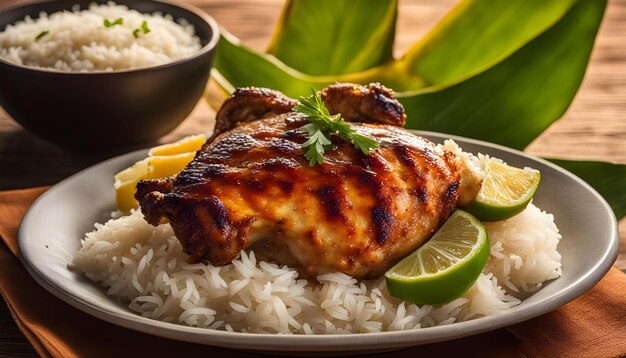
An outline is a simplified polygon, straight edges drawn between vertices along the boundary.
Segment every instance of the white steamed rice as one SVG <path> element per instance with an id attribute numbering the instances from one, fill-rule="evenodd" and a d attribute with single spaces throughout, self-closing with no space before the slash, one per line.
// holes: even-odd
<path id="1" fill-rule="evenodd" d="M 325 274 L 318 277 L 319 285 L 300 278 L 295 269 L 255 260 L 254 252 L 244 252 L 230 264 L 222 267 L 200 264 L 190 265 L 169 224 L 153 227 L 144 220 L 140 211 L 96 225 L 96 230 L 87 234 L 73 263 L 73 268 L 107 288 L 107 293 L 127 303 L 130 309 L 146 317 L 186 325 L 240 332 L 318 334 L 374 332 L 411 329 L 448 324 L 484 316 L 501 314 L 521 303 L 520 297 L 541 287 L 542 283 L 561 276 L 561 257 L 557 251 L 557 245 L 561 237 L 551 215 L 542 211 L 531 203 L 523 212 L 508 220 L 485 225 L 491 242 L 490 258 L 483 272 L 469 291 L 460 298 L 442 306 L 418 305 L 403 302 L 390 296 L 386 290 L 384 278 L 361 282 L 342 273 Z M 450 141 L 443 146 L 464 155 L 478 167 L 482 168 L 487 156 L 474 157 L 461 152 L 454 142 Z"/>
<path id="2" fill-rule="evenodd" d="M 24 20 L 8 26 L 0 35 L 0 58 L 16 64 L 61 71 L 74 72 L 110 71 L 153 66 L 168 63 L 191 55 L 199 51 L 201 47 L 199 38 L 195 36 L 193 26 L 184 22 L 176 23 L 171 16 L 158 13 L 152 14 L 142 14 L 135 10 L 130 10 L 125 6 L 111 2 L 101 5 L 91 4 L 86 11 L 75 8 L 71 11 L 58 12 L 51 14 L 42 13 L 35 20 L 27 16 Z M 123 23 L 108 28 L 103 25 L 105 20 L 112 22 L 119 18 L 123 19 Z M 141 28 L 145 20 L 150 32 L 145 33 Z M 45 31 L 49 32 L 38 39 Z"/>

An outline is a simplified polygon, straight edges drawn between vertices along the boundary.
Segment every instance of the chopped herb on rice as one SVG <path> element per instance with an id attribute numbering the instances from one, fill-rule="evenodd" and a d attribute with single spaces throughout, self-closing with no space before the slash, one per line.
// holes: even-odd
<path id="1" fill-rule="evenodd" d="M 118 18 L 112 22 L 107 19 L 104 19 L 103 24 L 106 28 L 110 28 L 115 26 L 116 25 L 122 25 L 123 23 L 123 18 L 119 17 L 121 18 Z"/>

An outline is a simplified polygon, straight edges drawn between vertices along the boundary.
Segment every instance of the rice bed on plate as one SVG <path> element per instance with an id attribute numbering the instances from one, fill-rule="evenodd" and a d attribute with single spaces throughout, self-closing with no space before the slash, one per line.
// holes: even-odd
<path id="1" fill-rule="evenodd" d="M 519 297 L 540 288 L 545 281 L 561 276 L 561 257 L 556 248 L 561 237 L 551 214 L 542 211 L 531 203 L 523 212 L 508 220 L 485 224 L 491 243 L 490 258 L 475 284 L 460 298 L 442 306 L 418 305 L 407 303 L 390 296 L 385 286 L 385 278 L 361 282 L 341 272 L 318 276 L 318 284 L 298 277 L 297 269 L 256 260 L 254 252 L 244 252 L 230 264 L 222 267 L 202 264 L 190 265 L 169 224 L 153 227 L 145 221 L 140 211 L 96 225 L 96 230 L 87 234 L 71 267 L 107 288 L 108 294 L 128 303 L 129 308 L 145 317 L 187 325 L 242 332 L 318 334 L 375 332 L 411 329 L 449 324 L 479 317 L 504 313 L 520 303 Z M 474 165 L 481 167 L 487 158 L 461 152 L 454 142 L 448 141 L 445 146 L 463 156 Z"/>

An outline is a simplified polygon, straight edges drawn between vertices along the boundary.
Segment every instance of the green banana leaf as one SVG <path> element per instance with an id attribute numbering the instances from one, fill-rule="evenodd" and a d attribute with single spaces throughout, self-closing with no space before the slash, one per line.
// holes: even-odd
<path id="1" fill-rule="evenodd" d="M 228 92 L 232 93 L 236 87 L 252 86 L 272 88 L 289 95 L 309 93 L 311 87 L 318 89 L 327 85 L 331 79 L 326 81 L 308 76 L 290 68 L 272 56 L 260 53 L 240 43 L 238 39 L 221 28 L 221 34 L 214 60 L 214 69 L 212 76 L 217 83 Z"/>
<path id="2" fill-rule="evenodd" d="M 626 165 L 609 163 L 596 161 L 574 161 L 549 158 L 550 161 L 570 171 L 594 187 L 608 202 L 611 206 L 618 220 L 626 215 Z"/>
<path id="3" fill-rule="evenodd" d="M 458 82 L 476 73 L 481 72 L 506 58 L 559 21 L 576 2 L 576 0 L 526 0 L 522 1 L 500 0 L 462 1 L 426 36 L 412 47 L 401 60 L 411 74 L 424 80 L 424 86 L 442 85 Z M 409 84 L 407 90 L 417 89 L 414 84 Z"/>
<path id="4" fill-rule="evenodd" d="M 342 75 L 314 76 L 305 74 L 288 66 L 273 56 L 268 54 L 259 52 L 243 44 L 225 29 L 221 29 L 221 36 L 215 56 L 212 77 L 226 92 L 232 93 L 236 87 L 254 86 L 271 88 L 280 91 L 293 98 L 309 95 L 311 88 L 320 89 L 336 82 L 368 83 L 377 81 L 383 83 L 391 81 L 395 74 L 388 69 L 393 67 L 394 63 L 377 67 L 360 72 Z"/>
<path id="5" fill-rule="evenodd" d="M 391 60 L 392 56 L 397 10 L 397 0 L 356 0 L 348 1 L 326 0 L 314 1 L 288 1 L 283 10 L 282 15 L 267 53 L 273 54 L 283 62 L 293 68 L 310 75 L 332 75 L 356 72 L 380 65 Z"/>
<path id="6" fill-rule="evenodd" d="M 497 143 L 522 150 L 554 122 L 562 116 L 571 103 L 582 81 L 606 3 L 600 0 L 580 0 L 552 27 L 497 64 L 485 71 L 449 87 L 443 86 L 430 87 L 420 91 L 399 93 L 398 97 L 405 107 L 407 115 L 407 127 L 461 135 Z"/>

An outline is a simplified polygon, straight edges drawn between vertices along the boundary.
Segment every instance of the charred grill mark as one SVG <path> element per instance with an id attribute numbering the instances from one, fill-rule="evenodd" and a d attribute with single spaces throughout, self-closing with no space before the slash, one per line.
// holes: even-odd
<path id="1" fill-rule="evenodd" d="M 342 197 L 340 191 L 335 187 L 329 186 L 325 186 L 318 189 L 315 193 L 320 200 L 321 204 L 325 211 L 327 216 L 331 220 L 341 220 L 346 221 L 346 217 L 342 210 L 342 205 L 345 201 L 345 198 Z"/>
<path id="2" fill-rule="evenodd" d="M 383 194 L 383 184 L 379 175 L 370 170 L 380 171 L 380 166 L 385 164 L 380 162 L 380 159 L 374 159 L 370 156 L 359 158 L 359 165 L 355 171 L 358 176 L 359 182 L 368 187 L 368 192 L 372 193 L 375 201 L 374 205 L 371 210 L 371 217 L 375 239 L 378 244 L 384 244 L 391 235 L 392 231 L 392 227 L 395 219 L 391 213 L 390 209 L 390 202 L 391 198 Z"/>
<path id="3" fill-rule="evenodd" d="M 301 149 L 301 145 L 292 141 L 279 138 L 275 138 L 269 142 L 268 148 L 278 155 L 290 155 L 297 151 Z"/>
<path id="4" fill-rule="evenodd" d="M 381 179 L 385 171 L 380 168 L 386 168 L 382 158 L 376 156 L 370 155 L 358 157 L 356 165 L 351 166 L 347 173 L 358 178 L 358 181 L 366 187 L 368 193 L 373 196 L 374 204 L 371 210 L 371 217 L 374 235 L 376 242 L 381 245 L 385 243 L 391 236 L 395 219 L 390 209 L 393 198 L 392 192 L 385 194 L 383 191 L 385 186 Z"/>
<path id="5" fill-rule="evenodd" d="M 379 111 L 388 113 L 390 117 L 396 119 L 396 125 L 402 125 L 404 113 L 404 109 L 402 105 L 393 97 L 388 97 L 389 94 L 381 91 L 376 91 L 374 98 L 374 105 Z"/>
<path id="6" fill-rule="evenodd" d="M 286 194 L 290 194 L 293 192 L 294 188 L 294 183 L 291 181 L 278 180 L 278 184 L 282 191 Z"/>
<path id="7" fill-rule="evenodd" d="M 424 204 L 428 204 L 428 196 L 426 188 L 423 187 L 419 189 L 417 195 L 418 199 L 420 199 Z"/>
<path id="8" fill-rule="evenodd" d="M 221 178 L 226 176 L 226 169 L 223 165 L 207 164 L 202 168 L 201 174 L 199 171 L 203 179 L 212 178 Z M 196 170 L 191 169 L 189 170 L 185 170 L 180 173 L 179 177 L 187 173 L 192 173 Z"/>
<path id="9" fill-rule="evenodd" d="M 400 144 L 392 146 L 393 150 L 400 162 L 410 169 L 417 168 L 419 165 L 413 156 L 410 150 L 407 146 Z"/>
<path id="10" fill-rule="evenodd" d="M 259 141 L 247 133 L 230 133 L 225 137 L 220 137 L 211 143 L 207 141 L 204 145 L 203 149 L 199 152 L 198 157 L 199 158 L 214 157 L 224 160 L 237 153 L 244 153 L 258 146 Z"/>
<path id="11" fill-rule="evenodd" d="M 381 156 L 374 152 L 373 152 L 368 155 L 366 155 L 360 152 L 357 152 L 357 156 L 355 161 L 357 164 L 357 166 L 370 172 L 374 173 L 384 174 L 390 172 L 390 170 L 385 159 Z"/>
<path id="12" fill-rule="evenodd" d="M 427 187 L 424 181 L 424 172 L 428 173 L 428 166 L 421 166 L 419 162 L 415 158 L 415 153 L 408 147 L 404 145 L 395 145 L 393 148 L 395 155 L 402 164 L 407 167 L 407 177 L 405 180 L 411 183 L 414 188 L 409 191 L 411 195 L 415 196 L 423 203 L 427 205 L 429 201 L 428 196 Z"/>
<path id="13" fill-rule="evenodd" d="M 377 187 L 376 185 L 375 176 L 370 173 L 371 172 L 366 171 L 362 171 L 362 175 L 358 175 L 359 182 L 370 187 Z"/>
<path id="14" fill-rule="evenodd" d="M 376 193 L 381 190 L 381 184 L 378 180 L 375 172 L 367 169 L 372 167 L 368 164 L 369 165 L 349 165 L 345 173 L 345 177 L 352 177 L 357 179 L 359 183 L 364 185 L 368 190 L 368 192 Z M 368 158 L 363 158 L 362 161 L 364 162 L 369 163 Z"/>
<path id="15" fill-rule="evenodd" d="M 369 156 L 359 155 L 357 159 L 357 165 L 367 171 L 372 171 L 373 164 L 371 159 Z"/>
<path id="16" fill-rule="evenodd" d="M 217 197 L 212 195 L 207 201 L 207 209 L 209 213 L 213 219 L 215 223 L 215 225 L 218 229 L 223 230 L 227 228 L 228 222 L 228 213 L 226 208 L 222 202 Z"/>
<path id="17" fill-rule="evenodd" d="M 257 179 L 253 179 L 249 180 L 246 180 L 245 183 L 246 187 L 256 192 L 263 192 L 266 188 L 266 187 L 265 183 Z"/>
<path id="18" fill-rule="evenodd" d="M 379 205 L 375 206 L 371 211 L 372 221 L 375 226 L 376 236 L 376 240 L 380 245 L 384 244 L 391 235 L 394 218 L 388 209 L 388 205 L 380 200 L 379 201 Z"/>
<path id="19" fill-rule="evenodd" d="M 427 188 L 423 185 L 418 188 L 412 189 L 409 191 L 411 195 L 416 196 L 419 200 L 425 204 L 428 204 L 428 195 Z"/>
<path id="20" fill-rule="evenodd" d="M 207 180 L 203 178 L 204 173 L 198 170 L 194 170 L 193 168 L 187 168 L 179 173 L 175 178 L 174 181 L 176 187 L 183 186 L 190 186 L 198 184 L 201 185 Z"/>
<path id="21" fill-rule="evenodd" d="M 283 138 L 284 138 L 291 141 L 295 141 L 302 142 L 306 141 L 306 137 L 305 133 L 298 129 L 292 129 L 294 130 L 289 130 L 285 132 L 284 131 Z"/>
<path id="22" fill-rule="evenodd" d="M 263 169 L 272 172 L 287 171 L 296 168 L 301 164 L 296 160 L 288 158 L 278 158 L 273 158 L 259 164 L 257 166 L 258 169 Z"/>
<path id="23" fill-rule="evenodd" d="M 457 195 L 457 190 L 459 186 L 459 182 L 458 180 L 448 185 L 448 187 L 444 194 L 443 199 L 443 200 L 447 202 L 448 201 L 455 198 Z"/>

